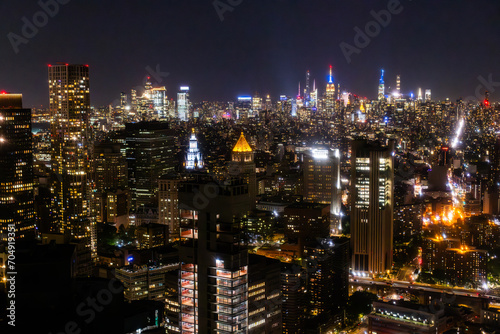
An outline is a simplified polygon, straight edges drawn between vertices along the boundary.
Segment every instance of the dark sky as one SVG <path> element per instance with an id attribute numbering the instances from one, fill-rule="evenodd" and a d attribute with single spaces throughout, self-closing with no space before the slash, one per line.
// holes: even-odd
<path id="1" fill-rule="evenodd" d="M 328 66 L 333 64 L 335 81 L 351 91 L 370 98 L 376 98 L 379 70 L 383 67 L 386 71 L 386 85 L 395 86 L 395 75 L 402 74 L 402 92 L 416 92 L 418 87 L 430 88 L 435 98 L 470 96 L 479 84 L 478 75 L 500 82 L 500 2 L 496 0 L 401 0 L 402 12 L 392 16 L 390 23 L 357 54 L 353 54 L 350 65 L 345 59 L 339 45 L 344 42 L 354 45 L 355 27 L 363 29 L 373 18 L 369 12 L 385 9 L 390 1 L 348 0 L 219 0 L 223 3 L 242 3 L 225 13 L 222 22 L 211 0 L 59 0 L 65 3 L 49 21 L 15 53 L 8 37 L 9 32 L 22 36 L 23 16 L 33 23 L 33 16 L 42 9 L 36 0 L 5 0 L 0 3 L 0 90 L 23 93 L 25 106 L 48 105 L 47 64 L 58 62 L 89 64 L 91 73 L 91 99 L 93 105 L 105 105 L 118 98 L 120 92 L 142 84 L 148 67 L 171 73 L 160 83 L 167 86 L 168 96 L 173 97 L 182 83 L 191 86 L 191 97 L 194 101 L 209 100 L 234 100 L 238 94 L 269 93 L 275 98 L 280 94 L 295 95 L 299 79 L 304 85 L 304 73 L 309 68 L 320 89 L 324 88 Z M 491 94 L 492 100 L 500 100 L 500 84 Z"/>

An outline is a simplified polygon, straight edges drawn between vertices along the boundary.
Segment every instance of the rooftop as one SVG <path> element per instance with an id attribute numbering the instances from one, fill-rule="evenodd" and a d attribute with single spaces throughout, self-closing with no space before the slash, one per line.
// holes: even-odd
<path id="1" fill-rule="evenodd" d="M 252 149 L 245 138 L 243 132 L 242 132 L 239 139 L 233 149 L 233 152 L 250 152 L 254 151 Z"/>

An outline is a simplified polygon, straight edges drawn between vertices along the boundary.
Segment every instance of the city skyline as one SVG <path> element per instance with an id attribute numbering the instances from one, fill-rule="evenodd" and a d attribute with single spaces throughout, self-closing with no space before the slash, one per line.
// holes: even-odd
<path id="1" fill-rule="evenodd" d="M 173 99 L 180 85 L 190 85 L 193 101 L 214 100 L 234 101 L 236 96 L 258 92 L 263 96 L 295 95 L 298 81 L 305 87 L 305 74 L 308 69 L 320 89 L 326 84 L 329 64 L 333 65 L 335 82 L 358 95 L 374 98 L 377 92 L 375 84 L 381 67 L 387 71 L 387 85 L 396 90 L 396 76 L 401 75 L 401 92 L 413 92 L 416 96 L 418 87 L 431 89 L 437 99 L 449 98 L 453 101 L 461 97 L 474 96 L 475 89 L 491 76 L 490 87 L 495 88 L 498 65 L 495 60 L 498 29 L 493 22 L 500 8 L 489 0 L 454 6 L 451 1 L 436 3 L 428 1 L 419 2 L 418 6 L 413 2 L 403 1 L 385 26 L 363 47 L 355 43 L 357 26 L 362 30 L 375 19 L 373 14 L 385 10 L 390 2 L 365 2 L 361 4 L 311 4 L 303 1 L 243 2 L 222 14 L 216 10 L 212 2 L 191 6 L 171 1 L 148 7 L 129 1 L 119 4 L 113 1 L 97 5 L 92 1 L 81 3 L 74 1 L 59 5 L 54 15 L 28 39 L 22 34 L 23 18 L 31 22 L 34 15 L 44 9 L 37 4 L 20 1 L 13 4 L 1 4 L 0 10 L 12 13 L 0 26 L 7 33 L 0 45 L 4 49 L 0 70 L 4 75 L 0 80 L 0 90 L 24 93 L 25 105 L 32 107 L 47 106 L 46 93 L 41 87 L 46 87 L 44 65 L 60 60 L 90 65 L 92 78 L 92 106 L 108 105 L 119 98 L 119 93 L 143 84 L 145 76 L 153 76 L 155 86 L 167 86 L 167 95 Z M 86 15 L 85 30 L 70 24 L 75 15 Z M 359 51 L 346 57 L 341 43 L 348 44 Z M 118 18 L 130 18 L 122 20 L 104 16 L 111 11 Z M 96 19 L 106 22 L 95 26 L 88 23 Z M 493 101 L 497 100 L 494 90 L 489 89 Z M 14 35 L 25 39 L 21 45 Z M 296 17 L 298 12 L 303 13 L 303 18 Z M 67 39 L 71 33 L 76 39 Z M 218 85 L 211 84 L 216 77 Z M 258 20 L 259 26 L 251 25 Z M 203 29 L 195 28 L 202 23 Z"/>

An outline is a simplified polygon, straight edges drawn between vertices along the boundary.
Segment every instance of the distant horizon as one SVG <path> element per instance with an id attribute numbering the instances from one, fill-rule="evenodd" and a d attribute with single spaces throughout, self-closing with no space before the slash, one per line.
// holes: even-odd
<path id="1" fill-rule="evenodd" d="M 211 1 L 194 4 L 171 0 L 145 3 L 131 0 L 99 2 L 95 0 L 65 2 L 44 22 L 33 24 L 36 13 L 48 16 L 38 2 L 20 0 L 0 3 L 0 11 L 10 14 L 0 23 L 5 38 L 0 38 L 1 59 L 0 64 L 0 90 L 23 93 L 26 106 L 38 108 L 48 104 L 47 64 L 61 60 L 74 64 L 89 64 L 91 68 L 90 78 L 91 102 L 93 106 L 105 106 L 119 98 L 120 92 L 139 86 L 148 74 L 154 78 L 153 85 L 167 86 L 167 94 L 173 97 L 180 85 L 190 85 L 192 101 L 233 101 L 238 95 L 269 94 L 275 97 L 281 95 L 296 96 L 299 80 L 305 86 L 305 74 L 308 69 L 322 93 L 331 64 L 335 81 L 356 95 L 376 99 L 380 69 L 384 67 L 387 87 L 395 86 L 396 75 L 401 75 L 402 92 L 431 89 L 434 100 L 456 100 L 461 97 L 475 96 L 477 88 L 485 81 L 490 83 L 491 101 L 499 100 L 500 65 L 497 60 L 500 49 L 500 26 L 496 23 L 500 14 L 500 3 L 484 0 L 468 2 L 422 0 L 418 2 L 405 0 L 350 2 L 313 2 L 304 0 L 244 1 L 222 13 L 215 9 Z M 389 10 L 392 14 L 384 19 Z"/>

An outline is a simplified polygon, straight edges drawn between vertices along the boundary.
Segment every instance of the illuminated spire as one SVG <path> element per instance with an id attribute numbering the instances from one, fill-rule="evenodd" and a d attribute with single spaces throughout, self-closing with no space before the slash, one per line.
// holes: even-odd
<path id="1" fill-rule="evenodd" d="M 329 75 L 328 82 L 329 84 L 333 84 L 333 78 L 332 69 L 332 65 L 330 65 Z"/>
<path id="2" fill-rule="evenodd" d="M 384 69 L 382 69 L 381 72 L 380 84 L 384 84 Z"/>
<path id="3" fill-rule="evenodd" d="M 233 152 L 252 152 L 252 149 L 245 138 L 243 132 L 242 132 L 238 141 L 234 147 L 233 150 Z"/>

